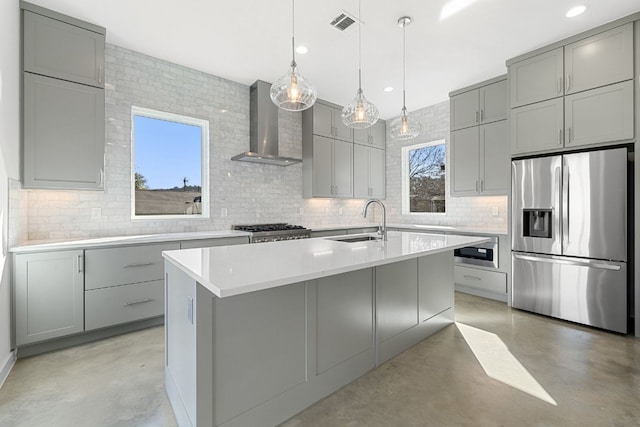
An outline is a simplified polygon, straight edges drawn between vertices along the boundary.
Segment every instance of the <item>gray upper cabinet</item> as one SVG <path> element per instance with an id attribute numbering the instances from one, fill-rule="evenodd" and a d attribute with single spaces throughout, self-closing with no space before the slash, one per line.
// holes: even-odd
<path id="1" fill-rule="evenodd" d="M 105 31 L 99 27 L 83 23 L 70 19 L 72 24 L 27 10 L 23 11 L 23 49 L 24 71 L 93 86 L 104 87 L 104 65 Z"/>
<path id="2" fill-rule="evenodd" d="M 502 78 L 499 80 L 478 88 L 451 96 L 451 129 L 456 130 L 477 125 L 507 119 L 507 84 L 506 79 Z"/>
<path id="3" fill-rule="evenodd" d="M 386 125 L 384 121 L 378 120 L 374 125 L 368 128 L 364 129 L 354 129 L 354 142 L 358 144 L 369 145 L 384 149 L 386 146 Z"/>
<path id="4" fill-rule="evenodd" d="M 24 73 L 23 124 L 24 163 L 23 178 L 25 188 L 94 189 L 103 189 L 104 147 L 105 130 L 104 119 L 104 90 L 90 86 L 76 84 L 65 81 L 28 73 Z"/>
<path id="5" fill-rule="evenodd" d="M 508 108 L 506 76 L 500 76 L 451 93 L 451 115 L 452 129 L 450 137 L 450 183 L 451 196 L 470 196 L 504 194 L 508 194 L 510 168 L 509 170 L 507 115 Z"/>
<path id="6" fill-rule="evenodd" d="M 104 65 L 105 29 L 25 2 L 21 2 L 23 38 L 22 54 L 23 64 L 23 184 L 25 188 L 74 189 L 104 189 L 105 104 L 104 85 Z"/>
<path id="7" fill-rule="evenodd" d="M 312 164 L 308 171 L 303 171 L 303 179 L 307 178 L 305 185 L 305 197 L 325 197 L 348 198 L 353 197 L 353 177 L 352 173 L 353 151 L 353 144 L 343 141 L 314 135 L 309 150 L 313 153 L 310 155 Z"/>
<path id="8" fill-rule="evenodd" d="M 385 150 L 358 144 L 354 144 L 353 181 L 353 186 L 354 198 L 367 198 L 371 197 L 380 198 L 385 198 Z"/>
<path id="9" fill-rule="evenodd" d="M 14 256 L 14 302 L 16 345 L 18 346 L 77 333 L 84 330 L 84 295 L 83 250 L 67 251 L 18 254 Z"/>
<path id="10" fill-rule="evenodd" d="M 525 105 L 562 96 L 563 92 L 563 48 L 558 48 L 553 50 L 513 64 L 509 68 L 510 94 L 510 104 L 511 108 Z"/>
<path id="11" fill-rule="evenodd" d="M 302 128 L 303 162 L 302 168 L 303 186 L 303 198 L 344 198 L 385 197 L 385 163 L 386 125 L 384 121 L 379 121 L 371 128 L 354 131 L 343 125 L 341 119 L 341 107 L 323 101 L 315 103 L 313 107 L 302 112 Z"/>
<path id="12" fill-rule="evenodd" d="M 539 151 L 558 149 L 563 147 L 564 136 L 563 127 L 563 107 L 564 103 L 563 98 L 557 98 L 513 109 L 512 108 L 510 120 L 510 128 L 511 152 L 513 155 Z"/>
<path id="13" fill-rule="evenodd" d="M 341 118 L 341 109 L 338 107 L 320 102 L 316 102 L 311 109 L 313 116 L 313 133 L 319 135 L 351 142 L 353 141 L 353 133 L 352 129 L 344 125 Z"/>
<path id="14" fill-rule="evenodd" d="M 633 22 L 602 31 L 592 30 L 587 37 L 574 37 L 571 42 L 544 53 L 520 60 L 508 61 L 511 98 L 510 134 L 512 155 L 517 155 L 560 150 L 580 146 L 623 142 L 633 140 L 634 136 L 633 67 Z"/>
<path id="15" fill-rule="evenodd" d="M 595 35 L 568 45 L 564 47 L 565 71 L 565 94 L 570 94 L 626 80 L 633 79 L 633 23 L 627 24 Z"/>
<path id="16" fill-rule="evenodd" d="M 451 196 L 487 195 L 507 194 L 509 186 L 509 178 L 508 133 L 507 122 L 503 120 L 477 127 L 473 127 L 451 132 L 451 158 L 452 162 L 451 169 Z"/>
<path id="17" fill-rule="evenodd" d="M 570 95 L 565 98 L 565 146 L 569 147 L 593 144 L 602 142 L 632 139 L 634 134 L 633 97 L 633 79 L 624 82 Z"/>

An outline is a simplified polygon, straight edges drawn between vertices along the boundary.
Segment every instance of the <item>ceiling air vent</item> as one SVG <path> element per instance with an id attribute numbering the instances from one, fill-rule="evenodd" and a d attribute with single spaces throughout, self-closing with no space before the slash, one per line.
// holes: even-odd
<path id="1" fill-rule="evenodd" d="M 351 27 L 353 24 L 358 22 L 356 18 L 345 11 L 342 11 L 339 15 L 334 18 L 330 23 L 331 26 L 341 31 L 344 31 Z"/>

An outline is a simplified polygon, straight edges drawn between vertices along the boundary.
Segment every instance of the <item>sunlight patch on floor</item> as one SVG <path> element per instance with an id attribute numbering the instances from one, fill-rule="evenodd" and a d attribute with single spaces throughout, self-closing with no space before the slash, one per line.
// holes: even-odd
<path id="1" fill-rule="evenodd" d="M 540 399 L 557 407 L 557 403 L 511 353 L 508 348 L 500 338 L 495 334 L 480 329 L 456 322 L 457 327 L 487 375 L 492 378 Z"/>

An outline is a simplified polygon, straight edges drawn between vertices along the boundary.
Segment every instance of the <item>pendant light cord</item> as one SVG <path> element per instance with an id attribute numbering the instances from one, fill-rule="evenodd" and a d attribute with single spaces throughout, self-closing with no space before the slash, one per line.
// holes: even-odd
<path id="1" fill-rule="evenodd" d="M 403 23 L 403 110 L 406 110 L 406 98 L 405 94 L 406 86 L 406 26 L 407 22 L 405 20 Z"/>
<path id="2" fill-rule="evenodd" d="M 361 0 L 359 0 L 358 3 L 358 36 L 359 64 L 359 89 L 360 93 L 362 91 L 361 86 L 361 33 Z"/>
<path id="3" fill-rule="evenodd" d="M 292 0 L 292 61 L 291 65 L 292 67 L 296 67 L 295 54 L 295 0 Z"/>

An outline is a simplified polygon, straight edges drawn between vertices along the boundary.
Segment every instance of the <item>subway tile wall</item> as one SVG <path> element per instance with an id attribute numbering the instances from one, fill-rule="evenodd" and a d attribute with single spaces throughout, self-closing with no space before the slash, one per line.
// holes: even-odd
<path id="1" fill-rule="evenodd" d="M 28 240 L 73 239 L 113 236 L 229 229 L 232 224 L 282 222 L 313 226 L 368 222 L 360 217 L 361 200 L 306 200 L 302 198 L 301 164 L 284 167 L 230 161 L 231 156 L 249 150 L 249 87 L 241 84 L 151 57 L 107 43 L 105 77 L 106 105 L 105 191 L 61 191 L 20 189 L 18 182 L 10 186 L 12 204 L 10 245 L 14 246 Z M 131 218 L 131 105 L 205 119 L 210 122 L 210 219 L 151 220 Z M 281 111 L 279 115 L 280 155 L 301 158 L 301 118 L 299 113 Z"/>
<path id="2" fill-rule="evenodd" d="M 449 173 L 451 169 L 447 168 L 446 183 L 446 214 L 412 214 L 402 215 L 402 198 L 401 151 L 402 147 L 438 140 L 446 140 L 446 164 L 449 165 L 449 129 L 450 117 L 449 100 L 435 105 L 418 110 L 412 113 L 410 117 L 422 123 L 422 132 L 416 139 L 407 141 L 396 141 L 387 133 L 386 173 L 387 187 L 387 198 L 385 202 L 387 209 L 388 222 L 399 223 L 463 226 L 506 232 L 508 227 L 508 201 L 507 196 L 456 197 L 450 197 L 450 184 Z"/>
<path id="3" fill-rule="evenodd" d="M 362 200 L 302 199 L 302 164 L 283 167 L 230 161 L 231 156 L 249 149 L 249 87 L 244 85 L 108 44 L 106 48 L 106 116 L 105 191 L 39 190 L 21 189 L 18 182 L 10 182 L 10 247 L 31 240 L 77 239 L 121 235 L 130 235 L 229 229 L 232 224 L 282 222 L 313 226 L 359 224 L 376 221 L 376 214 L 366 220 L 360 216 Z M 204 119 L 210 122 L 210 218 L 191 220 L 131 219 L 131 109 L 133 105 Z M 401 213 L 400 149 L 404 144 L 387 137 L 387 192 L 388 222 L 463 225 L 506 229 L 507 213 L 507 197 L 447 198 L 447 215 L 408 216 Z M 449 101 L 414 112 L 423 124 L 423 137 L 405 144 L 449 138 Z M 301 158 L 301 117 L 299 113 L 279 111 L 280 155 Z"/>

